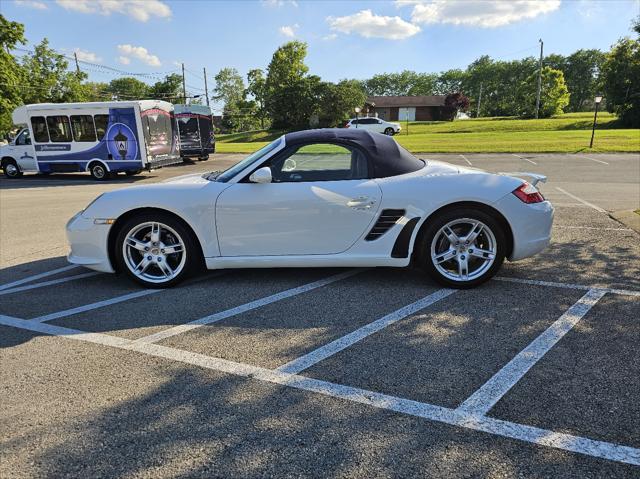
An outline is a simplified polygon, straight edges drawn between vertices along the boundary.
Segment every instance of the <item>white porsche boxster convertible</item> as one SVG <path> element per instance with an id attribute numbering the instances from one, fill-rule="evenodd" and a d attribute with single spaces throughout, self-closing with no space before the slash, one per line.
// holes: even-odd
<path id="1" fill-rule="evenodd" d="M 102 194 L 67 223 L 67 233 L 71 248 L 69 262 L 104 272 L 122 272 L 147 287 L 170 287 L 200 269 L 280 267 L 403 267 L 413 264 L 423 268 L 433 279 L 447 286 L 459 288 L 474 287 L 495 275 L 505 257 L 512 261 L 535 255 L 549 244 L 554 210 L 534 186 L 511 174 L 494 174 L 435 161 L 418 159 L 399 145 L 392 137 L 357 129 L 323 129 L 297 132 L 284 135 L 223 172 L 183 176 L 162 183 L 131 187 Z"/>

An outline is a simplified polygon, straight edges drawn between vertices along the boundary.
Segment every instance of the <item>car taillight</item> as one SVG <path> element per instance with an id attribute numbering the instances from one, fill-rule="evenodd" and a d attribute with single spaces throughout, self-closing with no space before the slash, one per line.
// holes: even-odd
<path id="1" fill-rule="evenodd" d="M 541 193 L 532 185 L 526 182 L 512 192 L 515 196 L 519 198 L 522 202 L 529 204 L 535 203 L 539 203 L 545 201 L 545 200 Z"/>

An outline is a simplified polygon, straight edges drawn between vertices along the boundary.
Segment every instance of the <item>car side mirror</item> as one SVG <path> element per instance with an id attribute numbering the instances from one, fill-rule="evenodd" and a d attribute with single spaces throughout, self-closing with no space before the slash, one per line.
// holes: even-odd
<path id="1" fill-rule="evenodd" d="M 250 175 L 249 180 L 253 183 L 263 184 L 264 183 L 272 183 L 272 173 L 270 167 L 262 167 L 255 171 Z"/>

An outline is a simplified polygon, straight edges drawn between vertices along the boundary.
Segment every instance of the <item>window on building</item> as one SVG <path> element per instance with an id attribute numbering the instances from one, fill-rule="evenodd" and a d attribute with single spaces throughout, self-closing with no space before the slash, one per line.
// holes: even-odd
<path id="1" fill-rule="evenodd" d="M 92 116 L 90 115 L 71 115 L 71 124 L 74 140 L 78 142 L 96 142 L 96 133 Z"/>

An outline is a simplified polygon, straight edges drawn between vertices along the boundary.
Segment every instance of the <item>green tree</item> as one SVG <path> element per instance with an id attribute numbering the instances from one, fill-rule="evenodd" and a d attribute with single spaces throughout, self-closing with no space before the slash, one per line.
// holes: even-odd
<path id="1" fill-rule="evenodd" d="M 33 85 L 23 92 L 23 102 L 28 103 L 36 103 L 51 102 L 55 103 L 66 102 L 84 101 L 82 82 L 88 76 L 84 73 L 79 73 L 68 71 L 68 62 L 65 57 L 50 48 L 48 41 L 45 37 L 34 49 L 34 53 L 23 56 L 22 62 L 25 78 Z"/>
<path id="2" fill-rule="evenodd" d="M 457 69 L 452 69 L 440 73 L 437 78 L 434 85 L 433 94 L 438 95 L 445 95 L 450 93 L 462 91 L 463 85 L 466 79 L 466 74 L 463 70 Z"/>
<path id="3" fill-rule="evenodd" d="M 623 38 L 616 43 L 607 55 L 603 65 L 601 74 L 604 93 L 607 103 L 607 107 L 618 114 L 625 126 L 636 128 L 640 126 L 640 81 L 640 41 L 629 38 Z"/>
<path id="4" fill-rule="evenodd" d="M 255 102 L 251 101 L 249 102 L 245 101 L 246 95 L 244 82 L 242 77 L 235 68 L 222 68 L 214 77 L 215 82 L 213 99 L 224 103 L 222 126 L 225 131 L 246 131 L 254 128 L 255 123 L 257 122 Z M 251 118 L 254 117 L 256 121 Z"/>
<path id="5" fill-rule="evenodd" d="M 399 73 L 388 73 L 378 74 L 363 82 L 364 89 L 369 96 L 402 96 L 407 95 L 411 96 L 426 95 L 432 95 L 436 87 L 438 76 L 434 74 L 424 73 L 417 73 L 413 71 L 406 70 Z"/>
<path id="6" fill-rule="evenodd" d="M 12 112 L 15 108 L 23 103 L 22 98 L 22 93 L 25 88 L 25 77 L 22 67 L 9 52 L 18 44 L 23 44 L 27 41 L 24 36 L 24 26 L 20 23 L 8 21 L 4 16 L 0 14 L 0 126 L 0 135 L 4 136 L 12 129 L 12 120 L 11 116 Z"/>
<path id="7" fill-rule="evenodd" d="M 263 70 L 259 69 L 253 69 L 248 72 L 247 77 L 248 85 L 246 93 L 252 96 L 256 104 L 256 110 L 260 123 L 261 128 L 265 129 L 265 122 L 267 118 L 267 113 L 265 100 L 267 95 L 266 88 L 266 79 Z"/>
<path id="8" fill-rule="evenodd" d="M 307 77 L 308 69 L 304 62 L 307 51 L 307 44 L 296 40 L 283 45 L 276 50 L 267 69 L 265 104 L 267 110 L 275 128 L 306 127 L 313 111 L 308 109 L 312 106 L 310 91 L 314 86 L 318 86 L 316 80 Z"/>
<path id="9" fill-rule="evenodd" d="M 164 80 L 156 82 L 149 88 L 148 95 L 149 98 L 167 101 L 177 103 L 180 101 L 184 101 L 182 87 L 182 75 L 177 74 L 166 75 Z"/>
<path id="10" fill-rule="evenodd" d="M 549 67 L 543 67 L 541 78 L 541 90 L 539 116 L 541 118 L 545 118 L 563 113 L 563 109 L 568 105 L 570 96 L 564 80 L 564 75 L 562 71 L 553 69 Z M 527 80 L 524 86 L 522 99 L 524 110 L 522 114 L 530 117 L 535 115 L 536 98 L 538 74 L 534 72 Z"/>
<path id="11" fill-rule="evenodd" d="M 319 126 L 324 127 L 334 127 L 339 126 L 342 121 L 349 118 L 353 115 L 354 108 L 363 106 L 367 97 L 363 89 L 361 82 L 357 80 L 343 80 L 336 84 L 325 82 L 320 86 L 318 121 Z"/>
<path id="12" fill-rule="evenodd" d="M 223 68 L 214 77 L 215 82 L 214 91 L 215 92 L 214 99 L 225 103 L 225 105 L 244 100 L 245 96 L 245 86 L 242 77 L 235 68 Z"/>
<path id="13" fill-rule="evenodd" d="M 106 93 L 115 97 L 121 100 L 136 100 L 149 98 L 150 94 L 150 89 L 149 85 L 133 77 L 125 77 L 114 79 L 109 83 Z"/>

